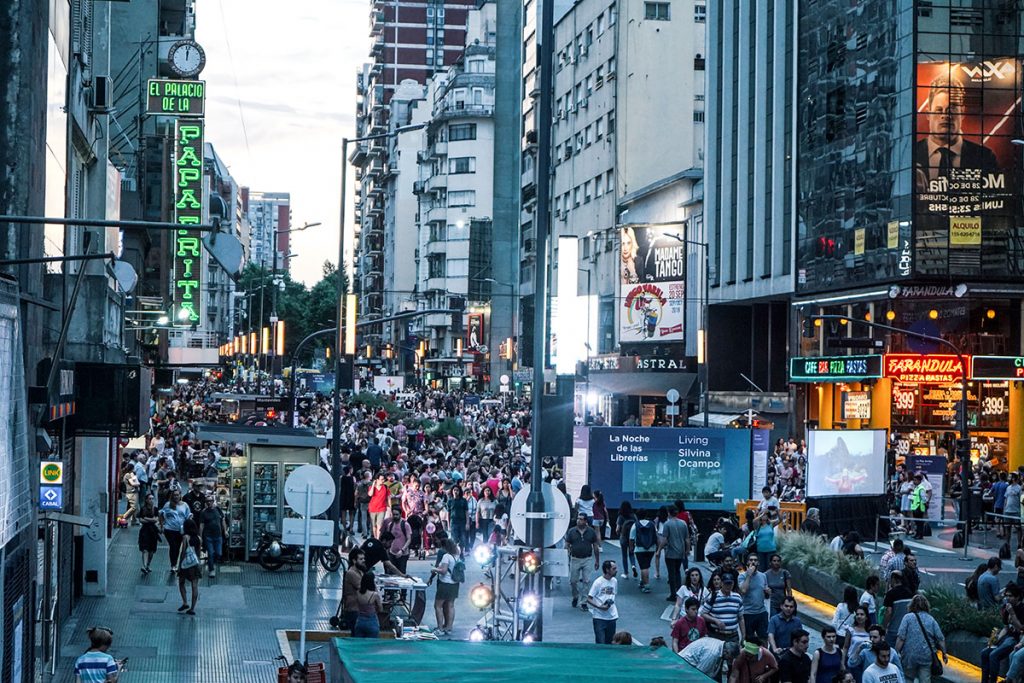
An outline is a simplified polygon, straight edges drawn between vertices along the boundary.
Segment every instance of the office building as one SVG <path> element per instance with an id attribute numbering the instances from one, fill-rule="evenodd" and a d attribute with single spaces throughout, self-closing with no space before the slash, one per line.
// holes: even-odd
<path id="1" fill-rule="evenodd" d="M 289 252 L 291 243 L 290 224 L 291 217 L 290 194 L 286 192 L 268 192 L 256 191 L 246 188 L 246 214 L 248 219 L 250 232 L 249 241 L 249 262 L 254 263 L 269 272 L 276 266 L 279 271 L 287 271 L 290 266 Z"/>

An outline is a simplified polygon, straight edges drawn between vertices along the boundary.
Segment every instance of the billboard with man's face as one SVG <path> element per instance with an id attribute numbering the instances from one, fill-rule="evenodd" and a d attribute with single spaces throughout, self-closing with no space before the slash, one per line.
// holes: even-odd
<path id="1" fill-rule="evenodd" d="M 686 269 L 686 244 L 675 237 L 680 234 L 681 226 L 628 226 L 620 229 L 620 309 L 619 342 L 648 342 L 685 341 L 684 320 Z"/>
<path id="2" fill-rule="evenodd" d="M 996 276 L 1015 271 L 1021 256 L 1014 247 L 1020 191 L 1017 160 L 1022 151 L 1010 141 L 1020 136 L 1019 65 L 1015 58 L 993 58 L 967 62 L 923 62 L 917 64 L 916 111 L 916 132 L 913 153 L 915 271 L 922 276 L 972 275 Z"/>

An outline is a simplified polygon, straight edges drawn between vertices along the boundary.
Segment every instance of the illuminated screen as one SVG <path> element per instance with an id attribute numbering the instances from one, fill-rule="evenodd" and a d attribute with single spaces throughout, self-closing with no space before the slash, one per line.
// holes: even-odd
<path id="1" fill-rule="evenodd" d="M 863 496 L 884 494 L 885 489 L 885 468 L 886 434 L 884 430 L 810 430 L 808 434 L 807 497 Z"/>

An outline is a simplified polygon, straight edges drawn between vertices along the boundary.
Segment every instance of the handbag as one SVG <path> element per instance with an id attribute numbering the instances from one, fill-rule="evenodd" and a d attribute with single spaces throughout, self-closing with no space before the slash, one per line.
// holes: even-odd
<path id="1" fill-rule="evenodd" d="M 188 569 L 199 566 L 199 559 L 195 551 L 192 547 L 190 543 L 183 543 L 179 566 L 182 569 Z"/>
<path id="2" fill-rule="evenodd" d="M 944 670 L 943 665 L 938 657 L 927 632 L 924 627 L 919 614 L 915 612 L 915 617 L 931 654 L 931 662 L 930 666 L 932 676 L 941 676 Z"/>

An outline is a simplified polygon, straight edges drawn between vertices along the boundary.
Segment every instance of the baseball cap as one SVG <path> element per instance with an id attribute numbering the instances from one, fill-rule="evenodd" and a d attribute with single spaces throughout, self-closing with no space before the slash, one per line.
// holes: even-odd
<path id="1" fill-rule="evenodd" d="M 749 641 L 744 641 L 742 647 L 743 651 L 751 655 L 756 656 L 759 654 L 760 648 L 757 644 Z"/>

